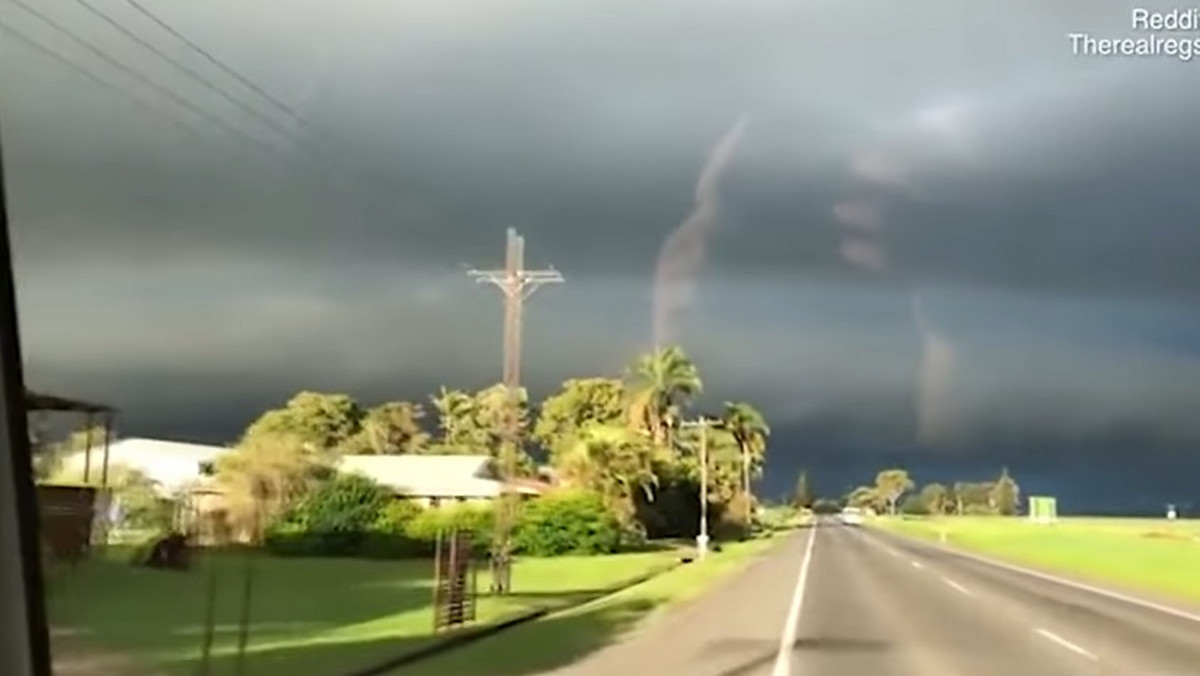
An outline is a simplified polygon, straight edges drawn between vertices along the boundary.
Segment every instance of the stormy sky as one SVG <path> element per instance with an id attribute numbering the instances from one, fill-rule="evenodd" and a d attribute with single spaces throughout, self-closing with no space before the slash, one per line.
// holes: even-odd
<path id="1" fill-rule="evenodd" d="M 527 239 L 527 264 L 556 266 L 568 282 L 538 291 L 525 316 L 524 379 L 538 397 L 570 375 L 615 374 L 652 340 L 655 269 L 664 242 L 701 203 L 709 220 L 688 304 L 671 329 L 705 373 L 710 406 L 734 397 L 758 403 L 776 429 L 766 486 L 782 491 L 804 465 L 833 493 L 891 460 L 911 465 L 926 479 L 990 474 L 1009 463 L 1030 489 L 1157 511 L 1164 501 L 1197 502 L 1200 383 L 1200 57 L 1072 55 L 1070 32 L 1108 38 L 1147 37 L 1130 27 L 1130 5 L 1087 1 L 923 3 L 754 0 L 518 1 L 136 0 L 276 100 L 273 104 L 167 33 L 127 0 L 0 2 L 0 109 L 27 377 L 34 388 L 109 401 L 122 408 L 121 433 L 225 442 L 261 411 L 302 388 L 350 392 L 365 401 L 422 397 L 439 385 L 480 388 L 500 378 L 501 305 L 498 290 L 473 285 L 464 269 L 500 265 L 505 227 L 517 227 Z M 855 264 L 838 204 L 854 204 L 886 266 Z M 704 200 L 696 183 L 714 148 L 740 118 L 741 134 Z M 928 331 L 946 345 L 935 396 L 918 397 Z M 935 407 L 944 427 L 935 439 L 916 433 L 919 406 Z M 96 48 L 83 47 L 21 6 L 33 7 Z"/>

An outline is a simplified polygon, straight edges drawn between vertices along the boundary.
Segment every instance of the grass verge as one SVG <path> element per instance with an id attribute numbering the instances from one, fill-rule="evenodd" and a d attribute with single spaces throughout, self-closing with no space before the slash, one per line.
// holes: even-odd
<path id="1" fill-rule="evenodd" d="M 587 604 L 548 616 L 462 648 L 404 668 L 395 676 L 433 676 L 444 674 L 459 676 L 521 676 L 539 673 L 569 664 L 613 642 L 654 615 L 697 597 L 725 577 L 740 569 L 754 557 L 780 541 L 775 537 L 725 545 L 722 551 L 701 562 L 688 564 L 640 584 Z"/>
<path id="2" fill-rule="evenodd" d="M 1200 530 L 1200 520 L 1062 518 L 1052 524 L 1036 524 L 1022 518 L 988 517 L 942 517 L 938 518 L 879 518 L 870 525 L 903 534 L 938 541 L 944 532 L 948 544 L 1018 564 L 1024 564 L 1088 581 L 1113 585 L 1162 598 L 1200 605 Z"/>
<path id="3" fill-rule="evenodd" d="M 264 556 L 256 558 L 245 673 L 257 676 L 326 676 L 351 671 L 432 642 L 432 561 L 373 561 L 338 559 L 287 559 Z M 215 630 L 211 676 L 233 675 L 246 559 L 240 555 L 224 554 L 205 557 L 190 572 L 154 571 L 113 560 L 93 560 L 68 570 L 56 571 L 54 587 L 48 600 L 56 660 L 62 663 L 122 664 L 132 673 L 192 676 L 197 673 L 203 633 L 207 582 L 210 572 L 216 580 Z M 669 550 L 598 557 L 529 558 L 518 561 L 513 570 L 514 594 L 504 597 L 480 596 L 478 603 L 478 624 L 487 624 L 542 607 L 561 608 L 609 586 L 670 566 L 678 555 Z M 479 573 L 479 588 L 486 591 L 489 581 L 485 571 Z"/>

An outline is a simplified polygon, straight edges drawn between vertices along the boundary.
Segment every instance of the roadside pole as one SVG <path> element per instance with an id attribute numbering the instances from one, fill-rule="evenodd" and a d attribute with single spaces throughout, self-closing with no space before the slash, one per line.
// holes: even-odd
<path id="1" fill-rule="evenodd" d="M 708 532 L 708 433 L 709 427 L 715 424 L 720 424 L 718 419 L 701 416 L 698 420 L 681 422 L 680 427 L 687 428 L 699 428 L 700 509 L 699 533 L 696 538 L 697 550 L 697 558 L 702 561 L 708 553 L 710 538 Z"/>

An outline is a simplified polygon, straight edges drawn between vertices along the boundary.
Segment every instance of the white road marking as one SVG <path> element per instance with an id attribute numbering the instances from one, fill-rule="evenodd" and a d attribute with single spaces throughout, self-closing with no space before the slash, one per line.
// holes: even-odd
<path id="1" fill-rule="evenodd" d="M 924 566 L 920 562 L 915 560 L 911 560 L 910 562 L 913 567 L 918 569 L 922 569 Z"/>
<path id="2" fill-rule="evenodd" d="M 946 584 L 960 593 L 967 596 L 975 596 L 971 591 L 960 584 L 944 576 L 940 579 Z"/>
<path id="3" fill-rule="evenodd" d="M 1096 655 L 1077 645 L 1045 629 L 1038 628 L 1035 632 L 1043 637 L 1063 647 L 1089 659 L 1094 660 L 1100 659 Z"/>
<path id="4" fill-rule="evenodd" d="M 781 638 L 777 655 L 771 676 L 791 676 L 791 658 L 796 640 L 806 587 L 816 536 L 820 528 L 812 528 L 799 571 L 796 584 Z"/>
<path id="5" fill-rule="evenodd" d="M 937 548 L 939 551 L 982 563 L 1091 593 L 1163 613 L 1194 622 L 1200 623 L 1200 615 L 1162 604 L 1064 578 L 996 560 L 967 553 L 952 547 Z M 923 548 L 928 545 L 908 538 L 904 539 Z"/>

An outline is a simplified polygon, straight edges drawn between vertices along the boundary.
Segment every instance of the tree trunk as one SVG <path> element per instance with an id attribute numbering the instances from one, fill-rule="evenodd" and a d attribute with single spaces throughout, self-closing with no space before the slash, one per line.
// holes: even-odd
<path id="1" fill-rule="evenodd" d="M 748 527 L 752 523 L 753 511 L 750 482 L 749 459 L 747 450 L 743 446 L 742 455 L 743 489 L 745 496 L 745 522 Z"/>

